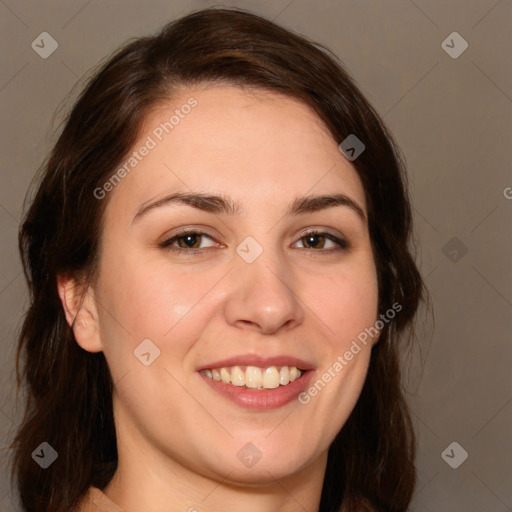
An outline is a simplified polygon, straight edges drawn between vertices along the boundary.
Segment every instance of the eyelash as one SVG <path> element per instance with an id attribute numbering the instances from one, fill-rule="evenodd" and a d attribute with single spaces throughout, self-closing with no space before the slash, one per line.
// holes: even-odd
<path id="1" fill-rule="evenodd" d="M 174 247 L 171 244 L 189 235 L 196 235 L 205 236 L 214 241 L 213 237 L 204 232 L 196 230 L 184 230 L 176 235 L 159 243 L 159 247 L 168 251 L 178 253 L 197 254 L 202 252 L 206 249 L 189 249 Z M 312 229 L 302 234 L 297 241 L 299 241 L 309 236 L 316 236 L 321 235 L 326 239 L 335 243 L 340 247 L 337 249 L 320 249 L 318 250 L 313 248 L 308 250 L 318 253 L 319 252 L 333 252 L 344 251 L 350 247 L 349 243 L 345 240 L 337 237 L 336 236 L 324 231 Z M 307 250 L 309 248 L 301 248 Z M 205 248 L 210 249 L 211 247 Z"/>

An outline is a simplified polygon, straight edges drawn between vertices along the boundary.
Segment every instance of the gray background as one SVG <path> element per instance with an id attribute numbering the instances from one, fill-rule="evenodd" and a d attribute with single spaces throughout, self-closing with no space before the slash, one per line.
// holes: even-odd
<path id="1" fill-rule="evenodd" d="M 418 467 L 419 481 L 411 511 L 437 512 L 512 511 L 511 425 L 512 401 L 510 325 L 512 298 L 511 246 L 512 178 L 510 171 L 512 114 L 512 75 L 510 63 L 512 24 L 511 0 L 417 0 L 245 1 L 225 3 L 254 11 L 321 42 L 335 51 L 394 133 L 406 157 L 413 199 L 418 243 L 418 262 L 431 294 L 435 328 L 428 317 L 421 321 L 417 346 L 409 359 L 408 388 L 419 440 Z M 1 326 L 0 381 L 0 443 L 2 466 L 0 477 L 0 511 L 17 510 L 4 467 L 8 454 L 6 449 L 21 413 L 14 386 L 15 339 L 27 300 L 17 249 L 16 237 L 24 195 L 32 177 L 54 139 L 52 135 L 92 67 L 129 38 L 155 32 L 164 23 L 190 11 L 217 4 L 213 1 L 53 0 L 42 2 L 22 0 L 0 0 L 2 50 L 1 54 L 0 103 L 2 109 L 0 219 L 0 322 Z M 46 30 L 60 45 L 50 57 L 44 60 L 30 47 L 33 40 Z M 440 455 L 455 440 L 470 456 L 459 468 L 453 470 Z M 470 44 L 467 50 L 454 60 L 440 45 L 455 30 Z M 458 461 L 462 451 L 457 447 L 446 460 Z"/>

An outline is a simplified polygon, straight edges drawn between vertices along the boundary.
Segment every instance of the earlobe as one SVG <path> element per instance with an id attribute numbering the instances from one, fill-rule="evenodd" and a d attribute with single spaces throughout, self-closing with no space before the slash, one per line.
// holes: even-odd
<path id="1" fill-rule="evenodd" d="M 92 287 L 88 286 L 86 290 L 75 281 L 73 277 L 57 276 L 57 282 L 58 292 L 67 321 L 73 331 L 77 343 L 85 350 L 91 352 L 98 352 L 102 351 L 102 347 L 96 303 Z"/>

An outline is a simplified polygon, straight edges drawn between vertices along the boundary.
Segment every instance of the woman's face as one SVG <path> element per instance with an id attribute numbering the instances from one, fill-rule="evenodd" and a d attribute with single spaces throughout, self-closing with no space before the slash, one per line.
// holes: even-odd
<path id="1" fill-rule="evenodd" d="M 97 350 L 104 350 L 114 383 L 114 407 L 121 465 L 124 460 L 135 460 L 157 479 L 179 467 L 210 478 L 257 483 L 294 474 L 325 462 L 328 447 L 353 410 L 365 380 L 373 339 L 355 349 L 352 341 L 377 320 L 377 278 L 366 219 L 365 193 L 357 174 L 317 116 L 304 104 L 275 94 L 224 86 L 213 86 L 184 91 L 152 111 L 125 167 L 106 189 L 106 206 L 98 278 L 94 286 L 99 331 Z M 292 383 L 297 370 L 308 370 Z M 191 198 L 198 193 L 208 197 L 202 201 Z M 176 193 L 190 199 L 171 200 Z M 334 199 L 317 200 L 322 196 L 338 196 Z"/>

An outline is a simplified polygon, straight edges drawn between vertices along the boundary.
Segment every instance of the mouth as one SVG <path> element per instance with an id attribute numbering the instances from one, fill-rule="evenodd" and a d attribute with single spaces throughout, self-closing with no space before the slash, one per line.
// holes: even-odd
<path id="1" fill-rule="evenodd" d="M 197 370 L 202 379 L 215 393 L 243 408 L 262 411 L 281 407 L 297 399 L 298 395 L 306 389 L 314 373 L 314 367 L 303 360 L 286 356 L 270 358 L 264 358 L 253 355 L 235 357 L 203 366 Z"/>
<path id="2" fill-rule="evenodd" d="M 260 391 L 264 390 L 275 389 L 281 386 L 287 386 L 300 378 L 306 370 L 302 370 L 294 366 L 269 366 L 265 367 L 251 366 L 233 366 L 200 370 L 200 373 L 209 379 L 238 387 Z"/>

